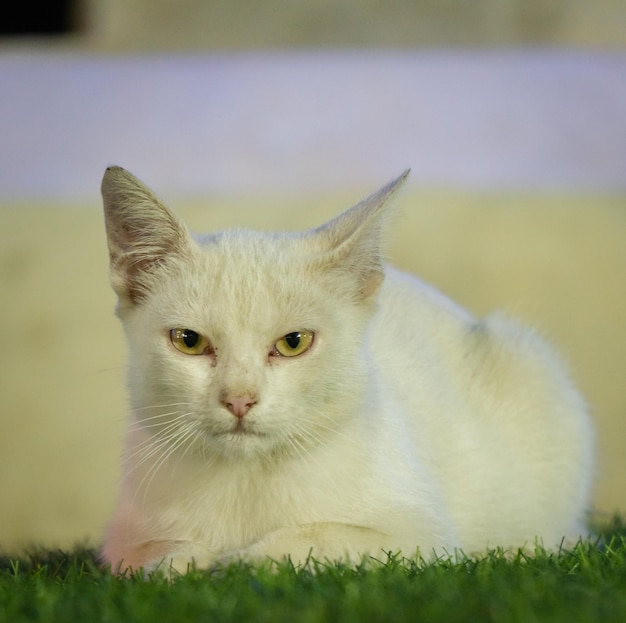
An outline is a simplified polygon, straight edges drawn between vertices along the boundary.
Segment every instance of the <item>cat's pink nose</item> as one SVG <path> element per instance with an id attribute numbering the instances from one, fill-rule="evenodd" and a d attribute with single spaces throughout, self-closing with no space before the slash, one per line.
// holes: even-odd
<path id="1" fill-rule="evenodd" d="M 248 412 L 257 402 L 256 398 L 248 395 L 242 396 L 232 396 L 226 395 L 221 398 L 222 404 L 235 416 L 240 419 L 244 417 Z"/>

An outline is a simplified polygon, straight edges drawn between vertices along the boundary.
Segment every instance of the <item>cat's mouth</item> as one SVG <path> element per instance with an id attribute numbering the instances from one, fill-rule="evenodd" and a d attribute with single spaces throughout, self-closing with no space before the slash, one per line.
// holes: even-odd
<path id="1" fill-rule="evenodd" d="M 243 437 L 262 437 L 266 435 L 257 430 L 251 425 L 243 420 L 238 420 L 234 426 L 226 433 L 234 438 Z"/>
<path id="2" fill-rule="evenodd" d="M 241 441 L 246 439 L 261 438 L 267 437 L 267 433 L 259 431 L 257 426 L 252 423 L 244 421 L 238 421 L 228 425 L 223 424 L 218 427 L 207 427 L 205 434 L 210 438 L 224 442 L 234 442 Z"/>

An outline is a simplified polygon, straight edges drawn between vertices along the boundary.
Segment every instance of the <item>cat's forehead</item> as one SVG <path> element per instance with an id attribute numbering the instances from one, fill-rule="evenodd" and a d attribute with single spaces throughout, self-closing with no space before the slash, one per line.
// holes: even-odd
<path id="1" fill-rule="evenodd" d="M 180 311 L 192 321 L 223 325 L 225 330 L 233 330 L 236 324 L 240 331 L 247 327 L 281 330 L 292 322 L 307 322 L 315 316 L 325 304 L 314 275 L 310 254 L 296 235 L 237 230 L 195 237 L 197 244 L 192 256 L 172 275 L 174 279 L 164 293 L 175 314 Z"/>
<path id="2" fill-rule="evenodd" d="M 306 264 L 310 257 L 310 249 L 301 235 L 282 232 L 267 232 L 244 229 L 235 229 L 204 235 L 194 236 L 204 265 L 208 271 L 221 275 L 229 274 L 249 282 L 253 282 L 287 267 L 291 263 Z"/>

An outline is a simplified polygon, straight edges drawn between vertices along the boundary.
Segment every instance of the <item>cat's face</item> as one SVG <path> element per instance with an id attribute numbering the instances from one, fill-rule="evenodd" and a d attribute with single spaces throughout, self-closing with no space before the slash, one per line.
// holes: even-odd
<path id="1" fill-rule="evenodd" d="M 381 211 L 386 200 L 407 174 L 318 230 L 292 235 L 237 231 L 194 239 L 179 220 L 135 177 L 115 166 L 104 175 L 103 192 L 113 286 L 119 297 L 118 313 L 123 321 L 129 344 L 131 396 L 134 428 L 153 440 L 142 445 L 148 454 L 174 455 L 199 452 L 206 457 L 259 457 L 271 459 L 282 453 L 305 454 L 310 446 L 321 444 L 326 436 L 339 432 L 344 421 L 356 415 L 367 391 L 366 331 L 383 275 L 380 247 Z"/>
<path id="2" fill-rule="evenodd" d="M 188 258 L 173 263 L 163 272 L 142 304 L 121 311 L 131 350 L 131 381 L 136 423 L 148 425 L 153 433 L 171 437 L 171 442 L 229 456 L 262 455 L 288 451 L 304 452 L 311 443 L 319 443 L 325 435 L 337 429 L 344 418 L 352 417 L 355 402 L 362 393 L 365 374 L 364 332 L 372 306 L 356 304 L 347 292 L 342 293 L 306 253 L 302 253 L 296 240 L 241 232 L 194 245 Z"/>

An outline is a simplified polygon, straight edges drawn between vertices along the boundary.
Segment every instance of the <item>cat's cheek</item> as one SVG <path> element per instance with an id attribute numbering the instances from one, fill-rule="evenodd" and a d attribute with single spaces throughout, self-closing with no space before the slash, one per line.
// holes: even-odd
<path id="1" fill-rule="evenodd" d="M 211 388 L 215 381 L 216 371 L 216 364 L 213 356 L 201 355 L 194 356 L 181 353 L 172 348 L 164 356 L 160 358 L 158 375 L 172 391 L 178 393 L 183 392 L 189 396 L 204 396 L 203 400 L 205 404 L 211 393 Z"/>

